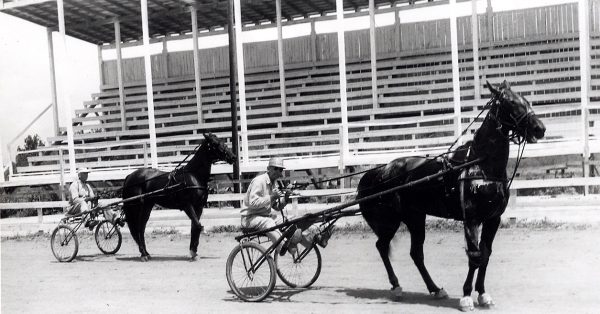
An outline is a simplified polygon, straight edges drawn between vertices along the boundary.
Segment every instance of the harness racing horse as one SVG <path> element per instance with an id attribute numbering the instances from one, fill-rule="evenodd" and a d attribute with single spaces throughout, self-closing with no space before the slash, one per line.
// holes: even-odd
<path id="1" fill-rule="evenodd" d="M 460 301 L 460 310 L 474 310 L 474 303 L 471 298 L 472 286 L 475 271 L 479 269 L 474 289 L 479 292 L 478 302 L 480 306 L 494 306 L 492 298 L 485 290 L 484 281 L 494 238 L 498 229 L 509 198 L 507 168 L 510 141 L 534 143 L 545 135 L 545 126 L 536 116 L 527 100 L 510 89 L 510 85 L 505 81 L 500 85 L 495 87 L 486 83 L 493 96 L 484 109 L 490 109 L 473 139 L 460 147 L 451 158 L 434 158 L 416 157 L 398 158 L 383 167 L 373 169 L 364 174 L 358 185 L 358 199 L 446 170 L 465 162 L 476 161 L 472 164 L 399 192 L 387 194 L 373 200 L 361 202 L 359 206 L 365 220 L 378 238 L 376 245 L 386 270 L 395 296 L 401 296 L 402 291 L 389 259 L 390 243 L 402 221 L 406 225 L 411 237 L 410 254 L 430 293 L 437 298 L 446 298 L 448 294 L 434 283 L 425 266 L 423 250 L 426 214 L 463 221 L 468 261 L 468 273 L 463 288 L 463 297 Z"/>
<path id="2" fill-rule="evenodd" d="M 139 248 L 142 261 L 148 261 L 150 256 L 146 249 L 144 233 L 152 209 L 155 204 L 168 208 L 176 208 L 184 211 L 191 221 L 190 255 L 192 260 L 196 260 L 200 234 L 203 228 L 199 220 L 208 197 L 208 182 L 210 178 L 212 162 L 225 161 L 231 164 L 235 161 L 236 157 L 228 147 L 213 134 L 204 134 L 205 139 L 192 158 L 186 165 L 171 172 L 166 172 L 151 168 L 141 168 L 128 175 L 124 182 L 122 195 L 124 199 L 151 193 L 151 194 L 136 201 L 124 202 L 123 209 L 128 226 L 132 236 Z"/>

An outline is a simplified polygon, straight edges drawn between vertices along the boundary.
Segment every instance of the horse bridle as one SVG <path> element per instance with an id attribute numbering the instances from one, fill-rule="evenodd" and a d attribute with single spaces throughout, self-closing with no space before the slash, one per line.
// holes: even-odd
<path id="1" fill-rule="evenodd" d="M 504 96 L 505 92 L 503 89 L 499 94 L 495 94 L 488 104 L 491 107 L 489 116 L 494 119 L 494 120 L 498 125 L 497 129 L 500 131 L 502 127 L 506 127 L 513 133 L 508 136 L 509 140 L 519 145 L 526 142 L 527 132 L 530 122 L 530 118 L 535 112 L 528 106 L 526 112 L 516 116 L 511 113 L 508 114 L 509 120 L 504 119 L 500 112 L 502 109 L 502 102 L 506 101 Z"/>

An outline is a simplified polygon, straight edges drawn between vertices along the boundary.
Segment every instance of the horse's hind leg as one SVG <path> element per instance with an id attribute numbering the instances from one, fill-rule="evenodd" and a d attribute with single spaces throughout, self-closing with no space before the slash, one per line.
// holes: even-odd
<path id="1" fill-rule="evenodd" d="M 123 207 L 123 210 L 125 214 L 125 218 L 132 237 L 138 246 L 139 249 L 140 245 L 140 242 L 138 234 L 138 229 L 139 223 L 138 218 L 138 214 L 141 209 L 141 206 L 134 206 L 125 204 Z"/>
<path id="2" fill-rule="evenodd" d="M 426 216 L 423 214 L 412 214 L 412 215 L 404 220 L 405 224 L 406 224 L 411 236 L 411 244 L 410 255 L 425 283 L 429 292 L 437 298 L 445 298 L 449 296 L 444 289 L 440 289 L 433 281 L 424 263 L 423 245 L 425 240 L 425 222 Z"/>
<path id="3" fill-rule="evenodd" d="M 139 247 L 141 255 L 141 261 L 147 261 L 151 259 L 150 254 L 146 251 L 145 234 L 145 229 L 152 209 L 155 204 L 144 204 L 140 209 L 138 224 L 139 228 L 137 232 L 139 239 Z"/>
<path id="4" fill-rule="evenodd" d="M 378 238 L 376 242 L 376 247 L 379 253 L 387 273 L 389 281 L 392 286 L 391 289 L 395 296 L 400 297 L 402 294 L 402 289 L 400 286 L 390 261 L 389 255 L 390 249 L 390 243 L 399 227 L 400 223 L 400 218 L 385 213 L 393 213 L 394 209 L 380 207 L 378 208 L 367 208 L 363 210 L 363 216 Z M 373 215 L 370 213 L 378 213 L 377 215 Z M 361 204 L 361 208 L 366 206 Z"/>

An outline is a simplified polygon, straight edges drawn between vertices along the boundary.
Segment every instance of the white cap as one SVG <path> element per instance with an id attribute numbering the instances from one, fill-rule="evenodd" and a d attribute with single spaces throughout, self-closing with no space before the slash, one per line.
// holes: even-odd
<path id="1" fill-rule="evenodd" d="M 283 161 L 283 159 L 279 157 L 273 157 L 269 159 L 268 167 L 275 167 L 285 169 Z"/>
<path id="2" fill-rule="evenodd" d="M 77 174 L 84 173 L 88 173 L 91 171 L 88 168 L 84 167 L 80 168 L 79 168 L 77 172 L 79 173 Z"/>

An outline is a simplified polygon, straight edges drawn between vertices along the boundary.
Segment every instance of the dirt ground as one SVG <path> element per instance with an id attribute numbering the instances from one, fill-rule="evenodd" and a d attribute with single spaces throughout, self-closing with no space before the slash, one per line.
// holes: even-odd
<path id="1" fill-rule="evenodd" d="M 152 262 L 140 263 L 134 241 L 126 233 L 123 245 L 116 255 L 108 256 L 100 254 L 91 235 L 80 235 L 80 249 L 76 261 L 69 263 L 58 263 L 52 255 L 48 236 L 17 240 L 3 240 L 1 244 L 1 313 L 93 313 L 100 312 L 139 313 L 204 313 L 211 312 L 312 313 L 385 312 L 406 313 L 457 313 L 467 262 L 461 233 L 449 231 L 433 231 L 428 233 L 425 247 L 426 263 L 434 280 L 451 295 L 447 300 L 432 300 L 409 256 L 409 236 L 400 232 L 393 241 L 392 260 L 405 294 L 399 301 L 391 297 L 386 273 L 374 245 L 375 237 L 370 234 L 355 233 L 335 234 L 326 250 L 322 250 L 324 263 L 321 275 L 313 287 L 306 289 L 291 289 L 278 282 L 273 294 L 261 303 L 246 303 L 239 300 L 230 290 L 225 277 L 226 258 L 235 244 L 234 234 L 223 233 L 201 236 L 200 259 L 194 263 L 187 260 L 188 236 L 163 234 L 147 236 L 148 249 L 153 256 Z M 600 226 L 583 230 L 549 230 L 501 229 L 496 240 L 487 278 L 487 289 L 497 304 L 491 313 L 600 313 L 600 249 L 596 243 L 600 236 Z M 485 310 L 476 307 L 475 312 Z"/>

